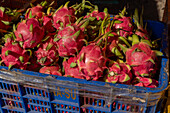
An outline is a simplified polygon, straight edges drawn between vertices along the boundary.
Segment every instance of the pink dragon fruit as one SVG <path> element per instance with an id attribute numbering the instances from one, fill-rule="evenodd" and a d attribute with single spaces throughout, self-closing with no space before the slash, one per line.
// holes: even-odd
<path id="1" fill-rule="evenodd" d="M 55 32 L 55 28 L 53 27 L 52 18 L 51 16 L 43 16 L 43 24 L 45 31 L 48 31 L 50 33 Z"/>
<path id="2" fill-rule="evenodd" d="M 41 19 L 43 16 L 43 7 L 39 5 L 35 6 L 31 8 L 28 8 L 26 12 L 25 17 L 26 19 L 36 17 L 34 18 Z"/>
<path id="3" fill-rule="evenodd" d="M 153 50 L 151 50 L 150 46 L 147 44 L 143 42 L 138 42 L 140 43 L 135 44 L 129 49 L 126 51 L 126 61 L 131 67 L 132 65 L 132 70 L 135 75 L 138 76 L 150 76 L 151 72 L 153 72 L 155 66 L 156 54 Z"/>
<path id="4" fill-rule="evenodd" d="M 106 68 L 106 59 L 103 55 L 101 51 L 101 48 L 93 43 L 91 44 L 83 47 L 78 55 L 78 61 L 77 59 L 79 69 L 84 75 L 87 80 L 98 80 L 101 76 L 102 78 L 103 72 Z"/>
<path id="5" fill-rule="evenodd" d="M 132 19 L 129 17 L 122 16 L 124 17 L 122 17 L 118 16 L 120 17 L 115 16 L 114 19 L 114 27 L 117 31 L 118 29 L 118 34 L 123 37 L 126 37 L 131 35 L 133 30 Z"/>
<path id="6" fill-rule="evenodd" d="M 150 40 L 149 34 L 148 34 L 147 30 L 146 30 L 141 27 L 139 28 L 135 31 L 135 34 L 141 37 L 142 38 L 147 39 L 145 40 Z"/>
<path id="7" fill-rule="evenodd" d="M 63 57 L 73 55 L 75 55 L 76 52 L 81 49 L 84 43 L 83 38 L 84 40 L 85 35 L 84 34 L 78 25 L 72 24 L 74 25 L 70 25 L 58 31 L 58 35 L 57 36 L 54 40 L 56 41 L 58 48 L 59 56 Z"/>
<path id="8" fill-rule="evenodd" d="M 43 66 L 47 66 L 57 62 L 59 58 L 58 53 L 56 46 L 53 41 L 53 38 L 50 37 L 47 41 L 41 44 L 37 51 L 35 51 L 35 55 L 37 58 L 38 63 L 42 65 Z"/>
<path id="9" fill-rule="evenodd" d="M 109 71 L 107 76 L 106 78 L 106 82 L 117 83 L 126 84 L 130 84 L 131 82 L 132 77 L 131 68 L 128 64 L 124 63 L 119 63 L 115 62 L 110 68 L 109 66 Z"/>
<path id="10" fill-rule="evenodd" d="M 5 8 L 4 7 L 0 7 L 0 29 L 6 30 L 11 26 L 7 25 L 11 22 L 11 17 L 6 14 L 5 13 Z"/>
<path id="11" fill-rule="evenodd" d="M 96 36 L 100 35 L 99 32 L 100 28 L 101 28 L 101 25 L 104 20 L 104 19 L 108 19 L 109 15 L 107 11 L 107 10 L 102 11 L 104 12 L 99 12 L 97 8 L 95 9 L 90 13 L 89 13 L 83 18 L 91 20 L 90 21 L 88 26 L 87 27 L 87 34 L 89 37 L 89 39 L 87 40 L 91 41 L 95 40 Z M 103 29 L 105 26 L 102 27 Z"/>
<path id="12" fill-rule="evenodd" d="M 64 61 L 63 64 L 64 69 L 65 71 L 65 75 L 63 76 L 70 77 L 76 78 L 85 79 L 84 75 L 79 69 L 77 62 L 77 57 L 70 57 L 69 59 Z"/>
<path id="13" fill-rule="evenodd" d="M 55 75 L 62 76 L 61 71 L 61 69 L 59 65 L 58 64 L 54 66 L 46 66 L 42 67 L 39 71 L 41 73 Z"/>
<path id="14" fill-rule="evenodd" d="M 100 12 L 97 10 L 95 10 L 91 13 L 87 14 L 84 18 L 94 17 L 98 20 L 104 20 L 105 16 L 106 18 L 106 13 L 104 12 Z"/>
<path id="15" fill-rule="evenodd" d="M 6 42 L 4 46 L 2 47 L 1 51 L 1 55 L 2 61 L 0 62 L 3 62 L 7 67 L 8 65 L 9 69 L 12 67 L 23 69 L 26 69 L 28 61 L 29 61 L 29 56 L 26 50 L 22 49 L 19 44 L 11 41 L 7 41 L 9 42 Z"/>
<path id="16" fill-rule="evenodd" d="M 57 29 L 61 28 L 59 27 L 63 28 L 61 27 L 66 27 L 66 25 L 70 24 L 75 22 L 76 19 L 74 13 L 74 9 L 70 7 L 68 9 L 68 6 L 67 6 L 69 2 L 67 2 L 64 7 L 61 8 L 54 13 L 53 16 L 54 27 Z"/>
<path id="17" fill-rule="evenodd" d="M 143 87 L 156 88 L 158 85 L 158 81 L 154 79 L 145 77 L 136 77 L 133 82 L 134 86 L 139 86 Z"/>
<path id="18" fill-rule="evenodd" d="M 23 21 L 18 24 L 17 30 L 14 30 L 15 35 L 16 37 L 16 41 L 19 41 L 20 43 L 23 47 L 24 48 L 33 48 L 35 47 L 40 43 L 44 36 L 44 29 L 41 27 L 40 26 L 38 20 L 34 19 L 36 18 L 30 18 L 32 19 L 28 19 Z"/>

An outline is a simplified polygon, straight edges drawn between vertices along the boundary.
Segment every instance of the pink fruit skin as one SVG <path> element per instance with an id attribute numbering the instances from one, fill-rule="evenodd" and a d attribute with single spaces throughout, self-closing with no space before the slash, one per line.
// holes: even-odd
<path id="1" fill-rule="evenodd" d="M 143 87 L 156 88 L 158 85 L 158 81 L 154 79 L 143 77 L 136 77 L 135 82 L 137 79 L 137 83 L 134 84 L 134 86 L 139 86 Z"/>
<path id="2" fill-rule="evenodd" d="M 100 12 L 96 10 L 94 11 L 91 13 L 90 13 L 83 18 L 96 17 L 98 21 L 99 20 L 101 19 L 102 20 L 104 20 L 104 19 L 106 15 L 104 12 Z"/>
<path id="3" fill-rule="evenodd" d="M 58 52 L 56 46 L 53 41 L 53 38 L 50 37 L 47 41 L 41 44 L 37 51 L 35 51 L 35 55 L 37 58 L 38 63 L 43 66 L 47 66 L 53 63 L 58 61 L 59 57 L 58 56 Z M 49 47 L 51 48 L 48 48 Z"/>
<path id="4" fill-rule="evenodd" d="M 25 18 L 28 19 L 31 11 L 32 15 L 32 16 L 38 18 L 36 19 L 41 19 L 43 15 L 43 7 L 38 5 L 37 6 L 30 8 L 28 8 L 26 14 L 25 13 Z"/>
<path id="5" fill-rule="evenodd" d="M 2 62 L 6 63 L 4 64 L 9 67 L 11 65 L 16 68 L 22 69 L 26 69 L 27 65 L 26 63 L 27 63 L 29 59 L 29 55 L 27 54 L 25 50 L 22 49 L 18 43 L 16 43 L 12 44 L 12 42 L 8 42 L 2 47 L 1 52 L 1 54 Z M 23 61 L 21 61 L 20 62 L 19 57 L 23 57 Z M 9 54 L 8 55 L 4 54 L 8 51 L 11 51 L 7 53 Z"/>
<path id="6" fill-rule="evenodd" d="M 82 73 L 85 74 L 86 79 L 89 80 L 97 80 L 101 77 L 102 77 L 104 69 L 106 69 L 106 59 L 102 54 L 100 47 L 99 47 L 93 43 L 87 46 L 84 46 L 81 50 L 78 56 L 78 66 Z"/>
<path id="7" fill-rule="evenodd" d="M 32 18 L 30 19 L 29 19 L 25 21 L 23 21 L 19 23 L 16 31 L 14 31 L 16 37 L 16 41 L 23 42 L 23 48 L 33 48 L 35 47 L 40 43 L 44 36 L 44 30 L 41 26 L 40 28 L 39 22 L 36 19 Z M 33 27 L 31 28 L 33 28 L 31 32 L 30 30 L 31 24 Z"/>
<path id="8" fill-rule="evenodd" d="M 50 33 L 55 32 L 55 28 L 53 27 L 52 18 L 51 16 L 44 16 L 43 19 L 43 24 L 45 31 L 48 31 Z"/>
<path id="9" fill-rule="evenodd" d="M 116 28 L 114 29 L 121 29 L 119 31 L 119 35 L 125 37 L 126 37 L 132 34 L 133 28 L 132 21 L 131 23 L 131 18 L 129 17 L 125 17 L 119 18 L 115 17 L 114 19 L 123 22 L 121 23 L 115 23 L 114 27 Z"/>
<path id="10" fill-rule="evenodd" d="M 147 40 L 149 40 L 148 33 L 147 31 L 143 29 L 143 31 L 139 31 L 138 29 L 135 33 L 137 35 Z"/>
<path id="11" fill-rule="evenodd" d="M 63 57 L 68 56 L 75 55 L 76 52 L 81 49 L 84 43 L 83 38 L 84 40 L 85 35 L 84 34 L 81 30 L 77 25 L 72 25 L 68 26 L 64 28 L 63 29 L 58 31 L 58 36 L 57 34 L 58 41 L 56 41 L 56 43 L 58 47 L 59 56 Z M 80 34 L 76 35 L 73 35 L 77 32 L 80 31 Z"/>
<path id="12" fill-rule="evenodd" d="M 68 60 L 63 62 L 63 66 L 65 71 L 65 75 L 63 76 L 70 76 L 74 78 L 76 78 L 85 79 L 84 75 L 79 69 L 77 63 L 77 58 L 75 57 L 70 57 Z M 76 66 L 75 67 L 71 67 L 71 63 L 76 63 Z"/>
<path id="13" fill-rule="evenodd" d="M 140 24 L 138 25 L 137 26 L 138 29 L 135 31 L 135 34 L 141 37 L 142 38 L 146 39 L 147 40 L 151 40 L 149 38 L 149 34 L 146 29 L 142 28 L 144 27 L 142 26 Z"/>
<path id="14" fill-rule="evenodd" d="M 136 44 L 131 47 L 131 49 L 128 49 L 126 52 L 126 60 L 128 64 L 132 66 L 132 69 L 134 73 L 136 76 L 145 75 L 150 75 L 151 72 L 153 72 L 155 63 L 154 64 L 151 60 L 155 61 L 156 59 L 156 55 L 154 51 L 152 51 L 150 47 L 145 43 L 141 42 L 137 44 Z M 136 49 L 140 50 L 141 51 L 136 51 Z"/>
<path id="15" fill-rule="evenodd" d="M 7 30 L 10 26 L 9 25 L 5 25 L 2 21 L 6 21 L 11 22 L 11 18 L 0 9 L 0 29 Z"/>
<path id="16" fill-rule="evenodd" d="M 74 10 L 75 9 L 71 8 L 64 7 L 60 9 L 55 13 L 54 12 L 53 18 L 54 26 L 57 30 L 58 29 L 61 27 L 66 27 L 67 24 L 70 24 L 75 22 L 75 19 Z M 61 26 L 61 23 L 63 23 L 63 26 Z"/>
<path id="17" fill-rule="evenodd" d="M 110 67 L 109 68 L 109 74 L 107 76 L 106 81 L 109 82 L 116 83 L 127 84 L 131 84 L 132 76 L 132 75 L 131 71 L 130 66 L 129 66 L 125 63 L 115 63 Z"/>
<path id="18" fill-rule="evenodd" d="M 61 69 L 59 65 L 55 65 L 57 66 L 46 66 L 42 67 L 39 71 L 41 73 L 55 75 L 62 76 L 61 71 Z"/>

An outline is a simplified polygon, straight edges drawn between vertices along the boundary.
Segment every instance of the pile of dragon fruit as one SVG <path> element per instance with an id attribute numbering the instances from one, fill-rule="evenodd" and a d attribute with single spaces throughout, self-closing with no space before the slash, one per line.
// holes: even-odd
<path id="1" fill-rule="evenodd" d="M 67 77 L 107 82 L 154 88 L 158 86 L 158 75 L 156 74 L 159 70 L 158 65 L 159 57 L 163 54 L 159 51 L 157 41 L 150 39 L 150 34 L 146 29 L 147 24 L 143 24 L 142 16 L 143 10 L 139 15 L 137 10 L 134 11 L 132 16 L 129 16 L 125 8 L 117 14 L 110 15 L 106 7 L 102 12 L 100 12 L 97 5 L 92 4 L 88 1 L 83 0 L 81 3 L 77 3 L 69 7 L 69 2 L 57 8 L 51 7 L 52 3 L 43 2 L 36 5 L 31 4 L 29 8 L 20 10 L 12 10 L 6 7 L 0 7 L 0 32 L 1 40 L 0 38 L 1 50 L 1 66 L 6 66 L 10 69 L 15 68 L 37 72 L 54 75 L 63 76 L 67 79 Z"/>

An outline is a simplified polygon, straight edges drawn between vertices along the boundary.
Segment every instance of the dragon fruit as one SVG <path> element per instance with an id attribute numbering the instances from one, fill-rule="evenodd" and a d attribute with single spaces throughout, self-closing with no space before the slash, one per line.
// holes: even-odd
<path id="1" fill-rule="evenodd" d="M 83 32 L 78 25 L 72 24 L 74 25 L 70 25 L 58 31 L 58 35 L 57 36 L 54 40 L 56 41 L 58 48 L 59 56 L 63 57 L 66 56 L 75 55 L 76 52 L 81 49 L 84 43 L 83 39 L 84 39 L 85 36 Z"/>
<path id="2" fill-rule="evenodd" d="M 104 20 L 105 16 L 106 18 L 106 13 L 104 12 L 99 12 L 98 10 L 94 10 L 92 13 L 89 13 L 83 18 L 87 18 L 94 17 L 98 20 Z"/>
<path id="3" fill-rule="evenodd" d="M 18 68 L 21 69 L 26 69 L 28 61 L 29 61 L 29 56 L 26 50 L 22 49 L 19 44 L 12 41 L 8 41 L 8 43 L 7 41 L 3 47 L 2 46 L 1 53 L 1 57 L 2 61 L 0 62 L 3 62 L 7 67 L 8 65 L 9 69 L 12 67 Z"/>
<path id="4" fill-rule="evenodd" d="M 77 63 L 77 57 L 70 57 L 69 59 L 64 61 L 63 64 L 64 69 L 65 71 L 65 75 L 63 76 L 76 78 L 84 79 L 85 79 L 85 78 L 84 74 L 80 71 Z"/>
<path id="5" fill-rule="evenodd" d="M 46 32 L 48 31 L 48 33 L 50 33 L 55 32 L 55 28 L 53 27 L 52 18 L 51 16 L 43 16 L 43 25 Z"/>
<path id="6" fill-rule="evenodd" d="M 41 19 L 43 16 L 43 7 L 39 5 L 35 6 L 31 8 L 28 8 L 26 12 L 25 17 L 26 19 L 36 17 L 34 18 Z"/>
<path id="7" fill-rule="evenodd" d="M 115 21 L 114 24 L 115 29 L 118 30 L 118 34 L 123 37 L 125 37 L 130 36 L 133 32 L 132 33 L 133 29 L 132 20 L 130 17 L 126 17 L 124 16 L 122 17 L 115 17 L 114 20 Z"/>
<path id="8" fill-rule="evenodd" d="M 33 18 L 29 19 L 23 21 L 18 24 L 17 30 L 14 30 L 15 35 L 16 37 L 16 41 L 19 41 L 20 43 L 23 47 L 24 48 L 33 48 L 35 47 L 40 43 L 44 36 L 44 28 L 41 27 L 37 19 Z"/>
<path id="9" fill-rule="evenodd" d="M 106 78 L 106 82 L 117 83 L 126 84 L 130 84 L 131 82 L 132 77 L 131 68 L 128 64 L 124 63 L 119 63 L 115 62 L 110 68 L 109 66 L 109 71 L 107 76 Z"/>
<path id="10" fill-rule="evenodd" d="M 143 25 L 142 17 L 137 17 L 137 12 L 132 16 L 127 16 L 126 7 L 120 13 L 113 17 L 108 12 L 107 7 L 101 12 L 96 5 L 91 4 L 90 1 L 82 0 L 81 4 L 74 4 L 70 7 L 68 7 L 69 2 L 55 10 L 53 2 L 47 6 L 47 1 L 42 2 L 39 4 L 30 8 L 21 10 L 12 10 L 0 7 L 0 35 L 3 35 L 0 40 L 0 44 L 3 44 L 0 56 L 2 60 L 0 63 L 9 67 L 9 69 L 13 67 L 46 74 L 57 75 L 67 77 L 89 80 L 102 81 L 109 83 L 127 84 L 130 85 L 154 88 L 158 86 L 157 75 L 155 74 L 161 70 L 157 69 L 159 64 L 157 56 L 162 53 L 156 52 L 158 48 L 156 41 L 152 42 L 147 31 Z M 118 108 L 124 108 L 124 105 L 118 105 Z M 13 23 L 13 32 L 10 28 Z M 8 36 L 13 36 L 12 38 L 8 38 Z M 9 30 L 11 34 L 7 34 Z M 128 105 L 126 109 L 130 109 Z M 40 109 L 37 106 L 36 110 Z M 13 19 L 17 17 L 19 19 Z M 16 15 L 16 17 L 12 15 Z"/>
<path id="11" fill-rule="evenodd" d="M 154 79 L 145 77 L 136 77 L 133 82 L 134 86 L 139 86 L 143 87 L 156 88 L 158 85 L 158 81 Z"/>
<path id="12" fill-rule="evenodd" d="M 143 42 L 138 42 L 140 43 L 135 44 L 130 48 L 126 51 L 126 61 L 131 67 L 132 65 L 132 70 L 134 74 L 138 77 L 139 76 L 150 76 L 151 72 L 155 71 L 154 70 L 156 58 L 156 53 L 152 50 L 151 49 L 149 45 Z"/>
<path id="13" fill-rule="evenodd" d="M 67 2 L 64 7 L 61 8 L 56 11 L 53 15 L 53 20 L 54 26 L 56 29 L 60 29 L 61 28 L 66 27 L 66 25 L 70 24 L 75 22 L 76 18 L 75 19 L 74 9 L 71 7 L 68 8 L 68 3 L 70 2 Z"/>
<path id="14" fill-rule="evenodd" d="M 117 29 L 118 34 L 123 37 L 127 37 L 131 35 L 133 32 L 132 33 L 134 26 L 132 24 L 132 18 L 124 15 L 128 12 L 126 12 L 126 8 L 124 8 L 119 14 L 119 15 L 114 16 L 114 22 L 113 26 L 116 31 Z"/>
<path id="15" fill-rule="evenodd" d="M 53 64 L 51 63 L 55 63 L 57 62 L 59 58 L 58 53 L 56 46 L 53 41 L 53 38 L 50 37 L 47 41 L 41 44 L 37 51 L 35 51 L 35 55 L 37 58 L 38 63 L 42 65 L 43 66 L 47 66 Z"/>
<path id="16" fill-rule="evenodd" d="M 96 36 L 100 35 L 99 32 L 99 31 L 101 27 L 101 25 L 104 19 L 108 19 L 109 15 L 107 11 L 107 10 L 102 11 L 104 12 L 100 12 L 99 13 L 98 8 L 95 8 L 93 12 L 92 10 L 92 12 L 87 14 L 84 18 L 87 19 L 91 20 L 90 21 L 88 26 L 87 27 L 87 34 L 89 37 L 89 39 L 87 40 L 91 41 L 95 40 Z"/>
<path id="17" fill-rule="evenodd" d="M 59 65 L 58 64 L 54 66 L 46 66 L 42 67 L 39 71 L 41 73 L 55 75 L 62 76 L 61 71 L 61 69 Z"/>
<path id="18" fill-rule="evenodd" d="M 106 68 L 106 59 L 103 55 L 100 47 L 96 45 L 93 43 L 91 44 L 83 47 L 78 55 L 78 59 L 77 60 L 79 69 L 84 75 L 87 80 L 98 80 L 101 76 L 102 78 L 103 72 Z"/>
<path id="19" fill-rule="evenodd" d="M 9 24 L 11 21 L 11 17 L 5 13 L 5 8 L 4 7 L 0 7 L 0 29 L 6 30 L 10 27 Z"/>

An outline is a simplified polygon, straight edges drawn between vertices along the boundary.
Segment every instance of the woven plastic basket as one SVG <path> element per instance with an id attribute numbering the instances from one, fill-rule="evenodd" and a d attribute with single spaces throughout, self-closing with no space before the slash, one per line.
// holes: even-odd
<path id="1" fill-rule="evenodd" d="M 39 112 L 47 113 L 151 113 L 160 112 L 160 107 L 162 103 L 164 92 L 168 85 L 168 77 L 165 69 L 167 61 L 167 58 L 163 56 L 161 60 L 160 72 L 159 77 L 159 86 L 156 88 L 149 88 L 139 87 L 128 85 L 107 83 L 103 82 L 95 81 L 89 81 L 73 78 L 57 76 L 50 76 L 46 74 L 42 74 L 35 72 L 28 71 L 17 69 L 13 69 L 9 71 L 7 67 L 0 66 L 0 113 L 41 113 Z M 148 30 L 152 30 L 152 37 L 156 39 L 161 38 L 160 44 L 162 44 L 162 51 L 167 47 L 167 43 L 165 39 L 165 30 L 166 26 L 162 23 L 154 21 L 148 21 L 147 28 L 148 26 Z"/>

